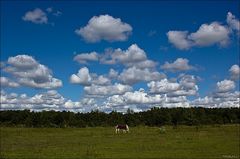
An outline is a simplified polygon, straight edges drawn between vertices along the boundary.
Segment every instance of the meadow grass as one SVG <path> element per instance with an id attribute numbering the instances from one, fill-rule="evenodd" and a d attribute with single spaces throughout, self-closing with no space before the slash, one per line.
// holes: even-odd
<path id="1" fill-rule="evenodd" d="M 150 158 L 179 159 L 200 159 L 239 158 L 240 154 L 239 149 L 239 125 L 220 125 L 218 126 L 204 126 L 197 128 L 194 126 L 180 126 L 176 129 L 170 126 L 166 126 L 164 132 L 160 131 L 160 129 L 156 127 L 136 127 L 130 128 L 130 133 L 126 134 L 115 134 L 114 127 L 70 128 L 17 128 L 1 127 L 1 159 L 9 158 L 16 159 L 21 158 L 38 159 L 78 159 L 109 158 L 113 159 L 128 158 Z"/>

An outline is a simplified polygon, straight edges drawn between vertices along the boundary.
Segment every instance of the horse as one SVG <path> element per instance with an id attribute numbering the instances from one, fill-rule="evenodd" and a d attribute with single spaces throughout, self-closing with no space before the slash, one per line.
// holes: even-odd
<path id="1" fill-rule="evenodd" d="M 123 132 L 124 133 L 129 132 L 129 128 L 127 124 L 123 125 L 119 125 L 119 124 L 115 126 L 115 130 L 116 134 L 120 132 L 121 129 Z"/>

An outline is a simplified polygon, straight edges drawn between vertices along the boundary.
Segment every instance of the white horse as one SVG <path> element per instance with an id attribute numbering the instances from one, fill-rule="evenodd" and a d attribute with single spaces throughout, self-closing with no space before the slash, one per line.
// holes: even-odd
<path id="1" fill-rule="evenodd" d="M 115 126 L 115 132 L 116 134 L 120 132 L 121 129 L 123 133 L 129 132 L 129 128 L 127 124 L 123 125 L 119 125 L 119 124 Z"/>

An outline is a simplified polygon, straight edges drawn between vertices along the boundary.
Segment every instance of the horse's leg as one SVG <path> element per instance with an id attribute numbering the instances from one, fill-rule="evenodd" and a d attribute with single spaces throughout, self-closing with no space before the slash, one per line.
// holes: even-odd
<path id="1" fill-rule="evenodd" d="M 129 133 L 129 129 L 128 125 L 126 125 L 126 129 L 127 133 Z"/>

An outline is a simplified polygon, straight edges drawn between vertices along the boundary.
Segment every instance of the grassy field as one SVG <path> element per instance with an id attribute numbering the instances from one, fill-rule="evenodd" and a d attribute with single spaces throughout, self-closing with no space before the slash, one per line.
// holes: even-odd
<path id="1" fill-rule="evenodd" d="M 105 128 L 100 127 L 94 128 L 1 128 L 1 158 L 11 158 L 15 159 L 20 158 L 37 158 L 41 159 L 62 158 L 70 159 L 101 158 L 159 158 L 193 159 L 232 158 L 239 158 L 240 154 L 239 149 L 239 125 L 222 125 L 220 126 L 202 126 L 197 131 L 196 127 L 181 126 L 175 129 L 169 126 L 164 127 L 166 128 L 165 134 L 158 129 L 160 128 L 148 127 L 137 127 L 131 128 L 129 134 L 114 134 L 114 129 L 109 127 Z"/>

